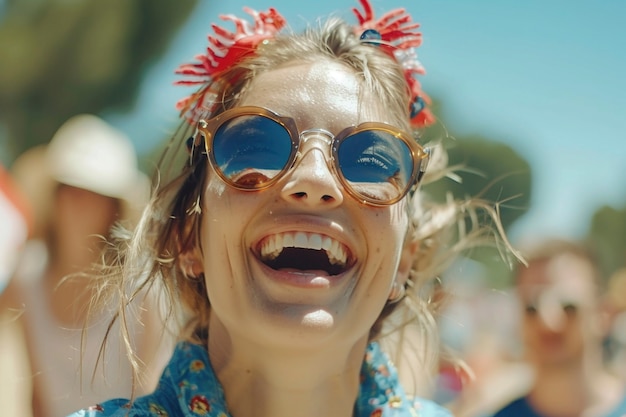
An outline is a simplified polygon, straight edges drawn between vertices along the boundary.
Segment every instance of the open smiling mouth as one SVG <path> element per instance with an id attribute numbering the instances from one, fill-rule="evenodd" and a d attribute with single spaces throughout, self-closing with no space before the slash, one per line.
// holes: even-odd
<path id="1" fill-rule="evenodd" d="M 329 276 L 341 274 L 348 269 L 349 252 L 346 246 L 327 236 L 315 233 L 295 232 L 288 232 L 272 235 L 264 239 L 260 245 L 261 261 L 274 270 L 299 271 L 323 271 Z"/>

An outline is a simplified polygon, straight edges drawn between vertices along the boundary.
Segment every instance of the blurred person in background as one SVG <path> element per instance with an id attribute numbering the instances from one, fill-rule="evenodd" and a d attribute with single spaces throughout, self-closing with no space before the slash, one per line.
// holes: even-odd
<path id="1" fill-rule="evenodd" d="M 593 416 L 620 417 L 626 415 L 626 389 L 624 382 L 606 369 L 603 357 L 603 341 L 609 329 L 609 316 L 604 304 L 602 280 L 597 261 L 592 251 L 580 243 L 558 240 L 550 240 L 537 244 L 524 254 L 529 266 L 520 265 L 515 272 L 515 289 L 522 309 L 521 328 L 525 358 L 533 366 L 534 376 L 530 390 L 495 413 L 495 417 L 526 416 Z"/>
<path id="2" fill-rule="evenodd" d="M 32 211 L 28 204 L 26 199 L 8 171 L 0 164 L 0 294 L 2 293 L 14 272 L 20 252 L 23 250 L 25 242 L 32 231 Z M 10 336 L 14 330 L 8 316 L 0 311 L 0 371 L 0 415 L 9 415 L 24 416 L 23 410 L 18 407 L 15 398 L 21 398 L 23 403 L 24 398 L 23 394 L 24 390 L 22 384 L 9 383 L 5 376 L 19 374 L 23 370 L 18 366 L 25 361 L 16 361 L 15 358 L 23 354 L 21 346 Z"/>
<path id="3" fill-rule="evenodd" d="M 94 313 L 94 318 L 82 333 L 89 302 L 93 295 L 89 279 L 80 273 L 89 269 L 97 259 L 114 222 L 121 221 L 130 227 L 145 203 L 149 190 L 148 180 L 138 168 L 134 147 L 127 137 L 94 115 L 79 115 L 69 119 L 57 132 L 48 145 L 33 148 L 22 155 L 13 165 L 12 173 L 35 209 L 35 239 L 30 240 L 24 250 L 14 275 L 0 298 L 1 311 L 13 313 L 13 321 L 21 326 L 30 371 L 26 378 L 32 377 L 32 414 L 37 417 L 57 417 L 98 400 L 131 393 L 131 365 L 123 353 L 124 349 L 120 340 L 103 353 L 98 348 L 107 331 L 107 324 Z M 138 356 L 158 375 L 162 369 L 158 366 L 157 349 L 165 346 L 151 327 L 156 310 L 148 307 L 154 302 L 147 296 L 135 305 L 141 324 L 133 328 Z M 153 383 L 149 371 L 138 390 L 153 388 Z M 106 368 L 104 379 L 91 377 Z"/>
<path id="4" fill-rule="evenodd" d="M 26 241 L 32 227 L 32 211 L 25 198 L 8 171 L 0 164 L 0 229 L 2 232 L 0 235 L 0 294 L 4 290 L 16 266 L 18 256 Z"/>
<path id="5" fill-rule="evenodd" d="M 448 294 L 438 319 L 438 323 L 444 344 L 451 350 L 451 360 L 441 365 L 436 387 L 434 398 L 451 410 L 455 417 L 472 417 L 489 415 L 506 401 L 521 395 L 529 389 L 532 375 L 528 365 L 519 359 L 519 343 L 516 339 L 516 324 L 518 320 L 518 309 L 509 289 L 494 290 L 493 285 L 487 279 L 484 267 L 479 263 L 466 258 L 446 272 L 442 278 L 443 287 Z"/>
<path id="6" fill-rule="evenodd" d="M 611 326 L 607 341 L 608 347 L 608 360 L 610 368 L 618 375 L 626 381 L 626 268 L 622 268 L 612 274 L 608 281 L 607 302 L 611 319 Z"/>

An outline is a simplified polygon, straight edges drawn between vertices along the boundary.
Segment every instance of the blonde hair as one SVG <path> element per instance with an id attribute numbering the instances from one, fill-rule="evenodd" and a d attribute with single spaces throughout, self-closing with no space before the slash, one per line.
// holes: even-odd
<path id="1" fill-rule="evenodd" d="M 97 303 L 105 303 L 115 299 L 119 307 L 113 320 L 119 319 L 126 329 L 126 307 L 136 297 L 155 285 L 165 294 L 166 318 L 183 317 L 182 328 L 179 337 L 205 343 L 208 332 L 208 319 L 211 307 L 206 292 L 204 280 L 185 277 L 177 262 L 178 254 L 199 244 L 198 240 L 203 207 L 211 202 L 202 201 L 202 191 L 205 187 L 208 163 L 205 155 L 192 149 L 189 155 L 184 142 L 193 129 L 185 123 L 164 152 L 152 198 L 134 232 L 119 229 L 100 270 Z M 371 330 L 370 339 L 384 338 L 394 330 L 413 328 L 417 330 L 419 346 L 414 346 L 426 366 L 433 366 L 439 349 L 434 314 L 437 306 L 433 300 L 438 276 L 458 254 L 475 245 L 495 242 L 494 236 L 504 239 L 496 209 L 486 202 L 449 200 L 442 203 L 431 202 L 419 191 L 409 197 L 408 208 L 411 220 L 407 240 L 420 243 L 406 288 L 406 297 L 401 302 L 388 304 Z M 302 62 L 325 59 L 343 63 L 361 77 L 364 88 L 373 92 L 394 117 L 394 123 L 409 131 L 409 107 L 410 93 L 401 68 L 398 63 L 375 46 L 360 42 L 350 26 L 337 18 L 331 18 L 326 22 L 299 34 L 279 35 L 272 41 L 259 47 L 254 56 L 234 65 L 212 81 L 209 90 L 214 98 L 212 107 L 206 110 L 209 118 L 237 105 L 250 83 L 257 75 L 295 61 Z M 446 176 L 444 148 L 434 143 L 435 157 L 423 181 L 434 181 Z M 483 226 L 475 213 L 483 209 L 495 221 Z M 126 331 L 124 336 L 132 355 L 130 336 Z"/>

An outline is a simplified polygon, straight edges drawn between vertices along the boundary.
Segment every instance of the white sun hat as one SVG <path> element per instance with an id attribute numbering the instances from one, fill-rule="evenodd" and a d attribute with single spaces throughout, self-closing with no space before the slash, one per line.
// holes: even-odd
<path id="1" fill-rule="evenodd" d="M 147 177 L 138 169 L 137 158 L 133 144 L 125 134 L 94 115 L 80 114 L 69 119 L 58 129 L 48 145 L 46 155 L 47 167 L 51 177 L 59 183 L 83 189 L 106 196 L 120 199 L 124 205 L 122 216 L 128 218 L 135 218 L 138 210 L 142 209 L 147 200 L 149 189 Z"/>
<path id="2" fill-rule="evenodd" d="M 149 179 L 138 168 L 137 157 L 134 147 L 126 135 L 95 115 L 81 114 L 69 119 L 59 128 L 47 145 L 32 148 L 19 157 L 11 168 L 16 181 L 20 183 L 35 210 L 36 221 L 41 227 L 45 224 L 53 197 L 52 193 L 56 184 L 60 183 L 118 199 L 122 202 L 122 220 L 135 220 L 147 201 L 149 193 Z"/>
<path id="3" fill-rule="evenodd" d="M 48 145 L 47 156 L 47 162 L 51 176 L 60 183 L 91 191 L 99 194 L 124 200 L 130 197 L 136 190 L 137 184 L 143 175 L 137 168 L 137 159 L 133 145 L 125 135 L 96 116 L 84 114 L 73 117 L 60 127 Z"/>

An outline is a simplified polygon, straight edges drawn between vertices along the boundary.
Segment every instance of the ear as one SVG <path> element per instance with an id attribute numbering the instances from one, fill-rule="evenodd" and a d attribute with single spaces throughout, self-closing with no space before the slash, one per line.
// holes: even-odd
<path id="1" fill-rule="evenodd" d="M 200 250 L 195 246 L 194 247 L 181 251 L 178 256 L 178 260 L 179 268 L 183 271 L 184 275 L 190 278 L 196 278 L 204 273 L 202 258 Z"/>
<path id="2" fill-rule="evenodd" d="M 405 285 L 409 277 L 410 273 L 417 251 L 419 247 L 419 242 L 415 241 L 409 242 L 407 241 L 404 246 L 401 254 L 395 281 L 399 284 L 403 286 Z"/>

